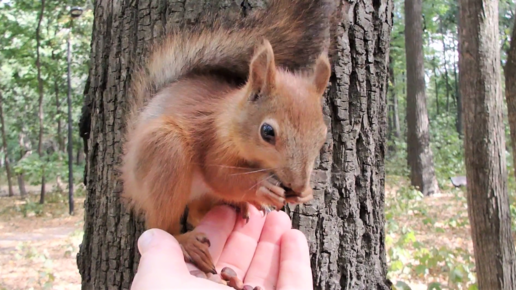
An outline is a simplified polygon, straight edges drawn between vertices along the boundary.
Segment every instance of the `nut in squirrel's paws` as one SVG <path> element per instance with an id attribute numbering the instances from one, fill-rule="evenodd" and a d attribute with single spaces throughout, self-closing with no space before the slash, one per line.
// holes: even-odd
<path id="1" fill-rule="evenodd" d="M 207 273 L 217 274 L 212 258 L 209 252 L 210 242 L 204 233 L 197 232 L 193 231 L 194 232 L 188 232 L 176 237 L 180 245 L 184 255 L 185 261 L 193 264 L 201 270 L 202 272 Z"/>
<path id="2" fill-rule="evenodd" d="M 307 202 L 313 199 L 313 190 L 311 187 L 307 187 L 303 192 L 299 193 L 295 192 L 291 189 L 282 184 L 280 185 L 285 191 L 285 198 L 287 203 L 294 204 L 302 204 Z"/>
<path id="3" fill-rule="evenodd" d="M 309 188 L 300 194 L 298 194 L 292 191 L 291 190 L 286 192 L 286 202 L 292 204 L 303 204 L 313 199 L 313 189 Z"/>

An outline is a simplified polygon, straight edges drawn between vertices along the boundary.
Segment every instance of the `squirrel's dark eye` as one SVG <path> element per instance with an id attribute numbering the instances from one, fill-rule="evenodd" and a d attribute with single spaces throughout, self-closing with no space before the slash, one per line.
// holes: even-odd
<path id="1" fill-rule="evenodd" d="M 272 126 L 266 123 L 263 123 L 260 130 L 260 133 L 263 140 L 271 144 L 274 144 L 275 142 L 275 134 L 274 130 Z"/>

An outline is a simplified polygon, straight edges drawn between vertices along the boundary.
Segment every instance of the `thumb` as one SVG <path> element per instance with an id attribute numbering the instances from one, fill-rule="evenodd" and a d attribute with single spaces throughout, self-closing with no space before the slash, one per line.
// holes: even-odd
<path id="1" fill-rule="evenodd" d="M 166 232 L 158 229 L 151 229 L 144 232 L 140 237 L 138 241 L 138 248 L 141 255 L 137 273 L 133 281 L 131 290 L 143 289 L 161 289 L 166 285 L 170 285 L 185 275 L 189 274 L 180 245 L 174 237 Z"/>

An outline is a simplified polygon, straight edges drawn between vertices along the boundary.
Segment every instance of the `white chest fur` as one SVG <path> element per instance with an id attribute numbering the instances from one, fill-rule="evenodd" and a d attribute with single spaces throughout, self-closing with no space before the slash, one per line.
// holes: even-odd
<path id="1" fill-rule="evenodd" d="M 192 181 L 190 200 L 191 201 L 200 198 L 205 195 L 213 192 L 213 189 L 206 183 L 202 173 L 199 170 L 195 170 L 193 174 Z"/>

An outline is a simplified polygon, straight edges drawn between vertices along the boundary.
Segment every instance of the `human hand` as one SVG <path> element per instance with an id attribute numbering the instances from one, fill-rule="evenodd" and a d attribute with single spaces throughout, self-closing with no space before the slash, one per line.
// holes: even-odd
<path id="1" fill-rule="evenodd" d="M 237 218 L 236 212 L 228 206 L 219 206 L 209 212 L 195 230 L 204 232 L 210 240 L 211 245 L 209 249 L 218 273 L 225 267 L 232 268 L 245 285 L 258 286 L 265 290 L 277 289 L 282 290 L 313 290 L 308 246 L 305 236 L 299 231 L 291 228 L 291 221 L 286 213 L 279 211 L 272 212 L 264 217 L 255 207 L 250 206 L 250 216 L 249 223 Z M 198 270 L 194 265 L 185 262 L 180 246 L 174 237 L 164 231 L 156 229 L 150 229 L 142 234 L 138 241 L 138 245 L 141 256 L 138 271 L 133 280 L 131 290 L 156 289 L 181 289 L 228 290 L 233 288 L 206 279 L 193 276 L 190 271 Z"/>

